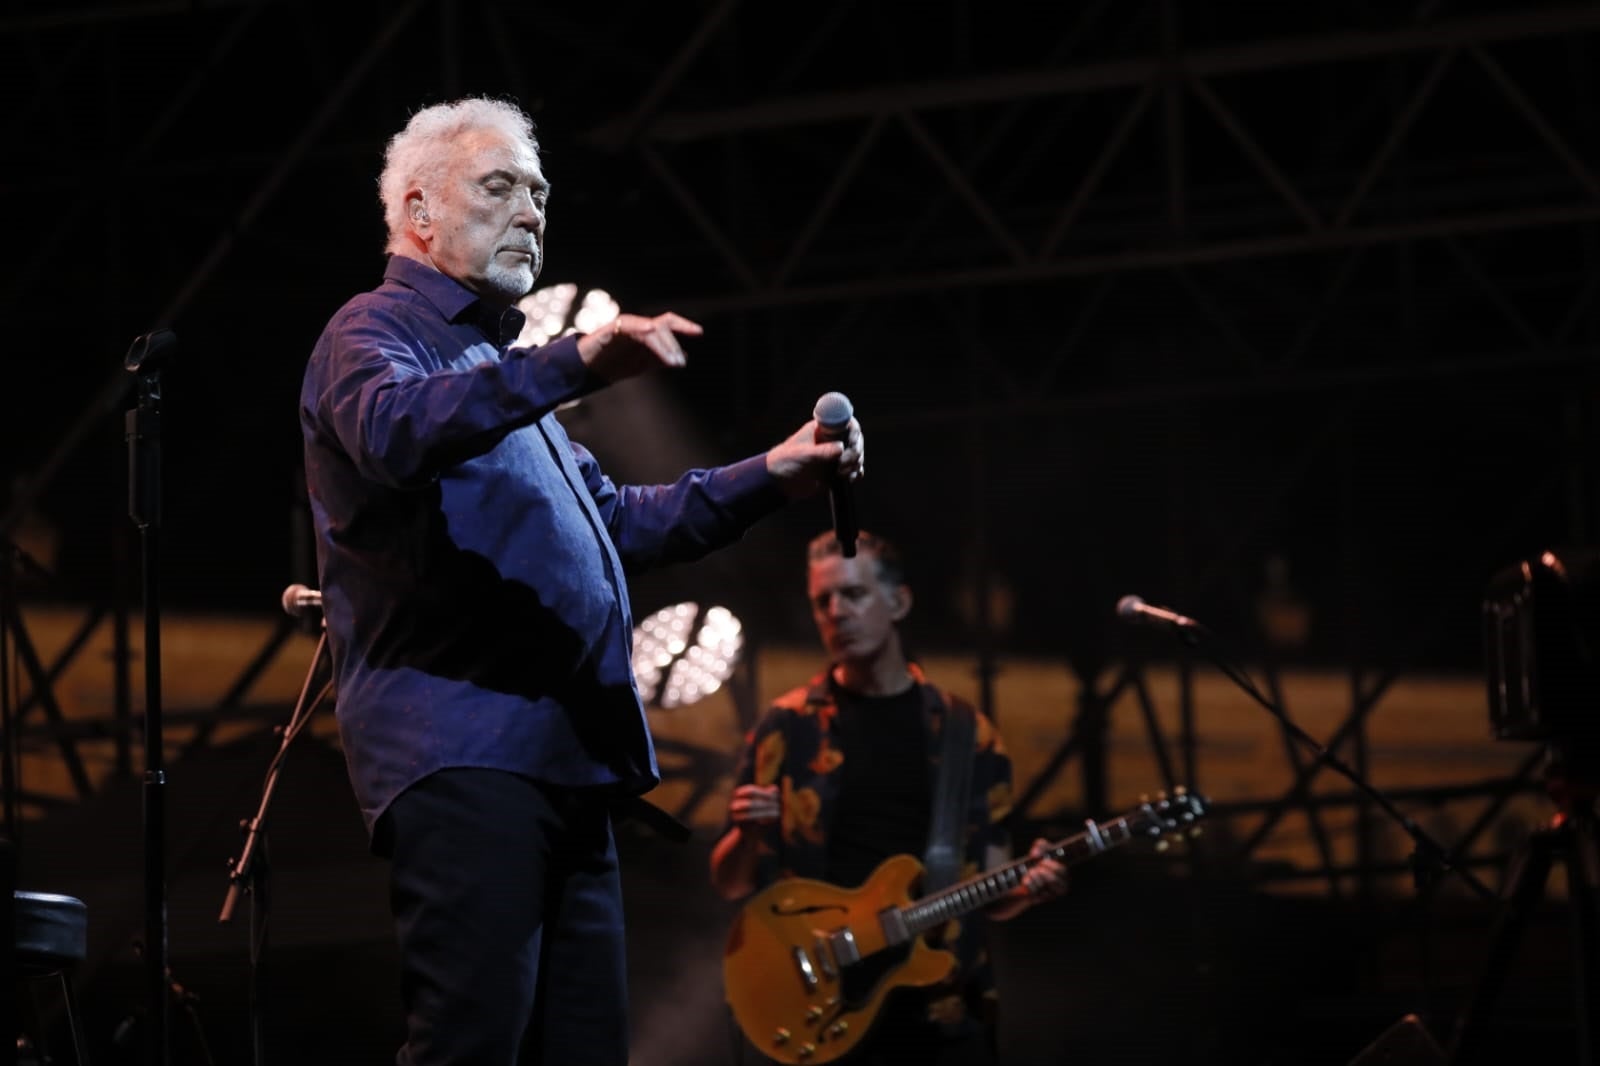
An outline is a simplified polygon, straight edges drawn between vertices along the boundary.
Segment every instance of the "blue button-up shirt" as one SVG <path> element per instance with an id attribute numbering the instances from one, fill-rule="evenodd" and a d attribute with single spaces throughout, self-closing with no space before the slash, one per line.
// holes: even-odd
<path id="1" fill-rule="evenodd" d="M 353 298 L 332 317 L 315 346 L 304 377 L 300 413 L 325 619 L 337 684 L 337 719 L 353 785 L 369 831 L 395 796 L 417 780 L 447 766 L 507 770 L 560 786 L 610 786 L 633 795 L 659 783 L 658 766 L 631 666 L 632 623 L 624 573 L 696 557 L 733 540 L 784 499 L 760 455 L 723 468 L 689 471 L 671 486 L 616 486 L 554 417 L 555 408 L 604 384 L 586 371 L 573 337 L 533 350 L 506 348 L 523 324 L 520 311 L 494 311 L 454 280 L 417 261 L 393 255 L 380 288 Z"/>

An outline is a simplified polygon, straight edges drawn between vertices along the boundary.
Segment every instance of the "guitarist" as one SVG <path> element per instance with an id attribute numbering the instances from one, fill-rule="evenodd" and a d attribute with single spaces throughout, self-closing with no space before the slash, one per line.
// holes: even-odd
<path id="1" fill-rule="evenodd" d="M 738 900 L 783 877 L 807 877 L 850 888 L 861 885 L 884 859 L 900 854 L 925 855 L 938 796 L 942 728 L 957 715 L 972 716 L 971 768 L 954 881 L 1010 860 L 1011 764 L 994 724 L 973 706 L 930 683 L 906 652 L 897 626 L 911 610 L 912 596 L 898 551 L 887 541 L 863 530 L 855 556 L 846 557 L 832 531 L 816 537 L 808 548 L 808 593 L 815 622 L 831 664 L 805 685 L 779 697 L 746 739 L 739 762 L 726 831 L 714 847 L 709 865 L 712 885 L 725 899 Z M 894 989 L 866 1039 L 842 1061 L 850 1063 L 986 1064 L 995 1062 L 996 993 L 981 918 L 973 915 L 940 945 L 954 951 L 960 963 L 949 979 L 929 988 Z M 1066 868 L 1046 859 L 1029 871 L 1023 885 L 988 908 L 987 919 L 1005 920 L 1067 889 Z M 747 1059 L 756 1062 L 757 1052 L 745 1045 Z"/>

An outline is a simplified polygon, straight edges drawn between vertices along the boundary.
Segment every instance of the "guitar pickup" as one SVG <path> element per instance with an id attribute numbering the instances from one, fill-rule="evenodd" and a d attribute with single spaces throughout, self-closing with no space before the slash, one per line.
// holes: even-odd
<path id="1" fill-rule="evenodd" d="M 818 979 L 809 958 L 803 948 L 797 946 L 790 949 L 798 973 L 807 991 L 814 991 L 818 985 Z"/>
<path id="2" fill-rule="evenodd" d="M 823 977 L 831 981 L 836 980 L 839 974 L 834 959 L 830 939 L 819 934 L 814 937 L 814 954 L 822 973 Z"/>
<path id="3" fill-rule="evenodd" d="M 834 932 L 828 937 L 833 957 L 841 967 L 851 965 L 860 961 L 861 955 L 852 931 L 847 926 Z"/>
<path id="4" fill-rule="evenodd" d="M 880 925 L 888 945 L 896 945 L 904 943 L 909 940 L 912 934 L 903 912 L 899 907 L 890 906 L 879 912 Z"/>

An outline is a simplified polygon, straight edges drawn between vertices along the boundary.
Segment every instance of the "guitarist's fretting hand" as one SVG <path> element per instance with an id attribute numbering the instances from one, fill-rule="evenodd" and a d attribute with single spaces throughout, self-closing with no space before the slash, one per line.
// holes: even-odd
<path id="1" fill-rule="evenodd" d="M 1070 885 L 1066 866 L 1054 859 L 1043 858 L 1025 873 L 1021 884 L 990 907 L 988 913 L 991 920 L 1007 920 L 1036 904 L 1055 899 L 1065 893 Z M 1029 851 L 1032 856 L 1042 856 L 1049 850 L 1050 842 L 1043 838 L 1037 838 Z"/>

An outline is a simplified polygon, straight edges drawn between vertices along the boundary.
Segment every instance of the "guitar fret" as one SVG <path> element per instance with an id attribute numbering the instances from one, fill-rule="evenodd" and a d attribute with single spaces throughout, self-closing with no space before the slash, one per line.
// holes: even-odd
<path id="1" fill-rule="evenodd" d="M 994 901 L 1021 884 L 1026 872 L 1045 855 L 1069 866 L 1144 836 L 1159 836 L 1161 827 L 1154 810 L 1148 805 L 1105 822 L 1085 821 L 1085 831 L 1049 846 L 1041 856 L 1027 856 L 969 882 L 952 886 L 898 910 L 907 935 L 917 935 Z M 1193 821 L 1193 798 L 1184 797 L 1184 806 L 1192 809 L 1186 818 Z"/>
<path id="2" fill-rule="evenodd" d="M 924 932 L 992 901 L 1021 882 L 1024 865 L 1014 865 L 994 872 L 975 882 L 950 888 L 906 909 L 905 913 L 907 926 L 914 934 Z"/>

